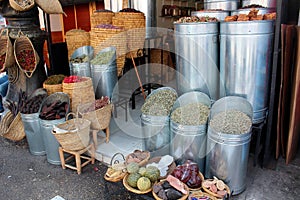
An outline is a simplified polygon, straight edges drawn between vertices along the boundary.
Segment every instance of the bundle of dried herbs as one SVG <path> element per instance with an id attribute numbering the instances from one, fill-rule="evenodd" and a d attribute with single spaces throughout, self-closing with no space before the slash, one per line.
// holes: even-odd
<path id="1" fill-rule="evenodd" d="M 172 121 L 182 125 L 189 125 L 193 126 L 202 125 L 206 124 L 209 114 L 209 107 L 201 103 L 192 103 L 178 108 L 176 110 L 172 112 L 171 117 Z"/>
<path id="2" fill-rule="evenodd" d="M 210 127 L 214 129 L 217 132 L 229 134 L 241 134 L 249 132 L 250 128 L 251 128 L 252 124 L 251 118 L 244 113 L 240 111 L 236 110 L 226 110 L 215 115 L 210 121 Z"/>
<path id="3" fill-rule="evenodd" d="M 173 105 L 177 98 L 177 94 L 174 91 L 170 90 L 159 90 L 147 98 L 141 109 L 142 113 L 146 115 L 159 116 L 165 116 L 169 115 Z"/>

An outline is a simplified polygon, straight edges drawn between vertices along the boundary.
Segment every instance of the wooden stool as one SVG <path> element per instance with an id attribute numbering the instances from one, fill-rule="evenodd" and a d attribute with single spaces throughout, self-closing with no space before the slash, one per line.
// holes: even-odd
<path id="1" fill-rule="evenodd" d="M 63 169 L 70 168 L 77 171 L 78 174 L 81 174 L 81 169 L 89 163 L 91 162 L 93 165 L 95 162 L 95 147 L 93 143 L 92 142 L 89 146 L 81 150 L 77 151 L 73 151 L 64 149 L 61 147 L 59 147 L 59 152 L 61 163 Z M 77 166 L 73 166 L 69 164 L 66 164 L 66 162 L 70 160 L 75 157 L 76 165 Z M 88 151 L 89 149 L 91 152 L 91 157 L 80 155 Z M 72 155 L 70 155 L 70 156 L 65 159 L 64 154 L 64 152 Z M 81 163 L 81 159 L 85 159 L 86 161 L 83 163 Z"/>

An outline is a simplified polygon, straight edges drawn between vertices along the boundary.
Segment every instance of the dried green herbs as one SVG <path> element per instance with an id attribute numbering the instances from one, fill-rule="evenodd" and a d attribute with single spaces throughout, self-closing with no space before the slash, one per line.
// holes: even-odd
<path id="1" fill-rule="evenodd" d="M 65 77 L 64 75 L 60 74 L 58 75 L 53 75 L 48 77 L 44 83 L 48 85 L 52 85 L 61 84 L 63 81 Z"/>
<path id="2" fill-rule="evenodd" d="M 92 64 L 95 65 L 102 65 L 109 64 L 107 63 L 111 60 L 115 53 L 115 51 L 106 51 L 108 52 L 104 52 L 99 54 L 92 60 L 91 61 Z"/>
<path id="3" fill-rule="evenodd" d="M 83 55 L 75 57 L 76 58 L 71 58 L 70 61 L 72 63 L 84 63 L 89 61 L 89 57 L 87 55 L 83 54 Z"/>
<path id="4" fill-rule="evenodd" d="M 167 116 L 169 115 L 173 105 L 177 98 L 177 94 L 174 91 L 166 89 L 164 90 L 160 90 L 152 94 L 146 100 L 141 109 L 142 113 L 147 115 L 158 116 Z"/>
<path id="5" fill-rule="evenodd" d="M 178 108 L 174 111 L 172 112 L 171 117 L 172 121 L 182 125 L 191 125 L 193 126 L 202 125 L 206 124 L 209 114 L 209 107 L 201 103 L 192 103 Z"/>
<path id="6" fill-rule="evenodd" d="M 229 110 L 218 113 L 210 120 L 210 126 L 216 131 L 221 133 L 234 134 L 241 134 L 249 132 L 250 128 L 251 128 L 252 124 L 251 118 L 244 113 L 240 111 L 236 110 Z"/>

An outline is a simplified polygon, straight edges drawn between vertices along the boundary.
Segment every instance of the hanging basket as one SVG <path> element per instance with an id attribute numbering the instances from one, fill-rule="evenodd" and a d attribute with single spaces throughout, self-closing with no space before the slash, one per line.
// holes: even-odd
<path id="1" fill-rule="evenodd" d="M 1 129 L 2 136 L 7 139 L 14 141 L 19 141 L 23 139 L 26 135 L 25 134 L 24 126 L 21 118 L 21 114 L 20 112 L 15 116 L 9 111 L 4 117 L 1 122 L 3 125 Z"/>
<path id="2" fill-rule="evenodd" d="M 3 72 L 5 69 L 13 66 L 15 62 L 13 51 L 13 47 L 8 34 L 8 29 L 2 29 L 0 35 L 0 72 Z"/>
<path id="3" fill-rule="evenodd" d="M 28 78 L 31 78 L 33 74 L 36 69 L 40 59 L 30 39 L 22 33 L 20 33 L 20 36 L 15 40 L 14 45 L 14 56 L 18 66 L 19 67 L 21 71 L 23 71 Z"/>
<path id="4" fill-rule="evenodd" d="M 89 145 L 90 137 L 90 126 L 91 122 L 88 120 L 76 117 L 73 119 L 67 120 L 70 115 L 76 116 L 75 115 L 74 113 L 69 113 L 66 117 L 67 121 L 61 124 L 55 125 L 52 131 L 52 133 L 63 148 L 67 150 L 76 151 L 81 150 L 85 148 Z"/>
<path id="5" fill-rule="evenodd" d="M 24 1 L 16 0 L 9 0 L 9 3 L 12 8 L 17 11 L 26 11 L 34 7 L 35 3 L 35 1 L 33 0 L 22 0 Z"/>
<path id="6" fill-rule="evenodd" d="M 35 0 L 36 3 L 45 13 L 50 14 L 66 14 L 63 11 L 61 4 L 59 0 Z"/>

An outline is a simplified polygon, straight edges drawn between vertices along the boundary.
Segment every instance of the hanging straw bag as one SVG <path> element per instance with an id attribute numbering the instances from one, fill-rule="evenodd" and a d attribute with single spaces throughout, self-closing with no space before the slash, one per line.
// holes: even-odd
<path id="1" fill-rule="evenodd" d="M 34 72 L 35 71 L 40 59 L 30 39 L 22 33 L 20 31 L 19 36 L 15 41 L 14 44 L 14 56 L 18 66 L 19 66 L 20 70 L 23 71 L 28 78 L 31 78 Z"/>
<path id="2" fill-rule="evenodd" d="M 58 0 L 35 0 L 35 2 L 45 13 L 50 14 L 66 14 L 63 11 L 61 4 Z"/>
<path id="3" fill-rule="evenodd" d="M 2 29 L 0 33 L 0 72 L 2 72 L 7 68 L 13 66 L 15 62 L 13 51 L 13 47 L 8 34 L 8 29 Z"/>
<path id="4" fill-rule="evenodd" d="M 8 111 L 1 121 L 1 136 L 2 136 L 7 139 L 14 141 L 19 141 L 23 139 L 26 135 L 25 136 L 25 131 L 24 126 L 22 121 L 20 112 L 15 116 L 9 111 Z"/>
<path id="5" fill-rule="evenodd" d="M 35 3 L 35 1 L 33 0 L 22 0 L 24 1 L 16 0 L 9 0 L 9 3 L 12 8 L 17 11 L 26 11 L 34 7 Z"/>
<path id="6" fill-rule="evenodd" d="M 66 117 L 66 122 L 56 125 L 55 124 L 52 130 L 52 133 L 63 148 L 67 150 L 76 151 L 81 150 L 85 148 L 89 145 L 90 137 L 90 128 L 91 122 L 88 120 L 76 117 L 72 119 L 68 120 L 67 120 L 70 115 L 76 116 L 75 115 L 74 113 L 69 113 Z"/>

